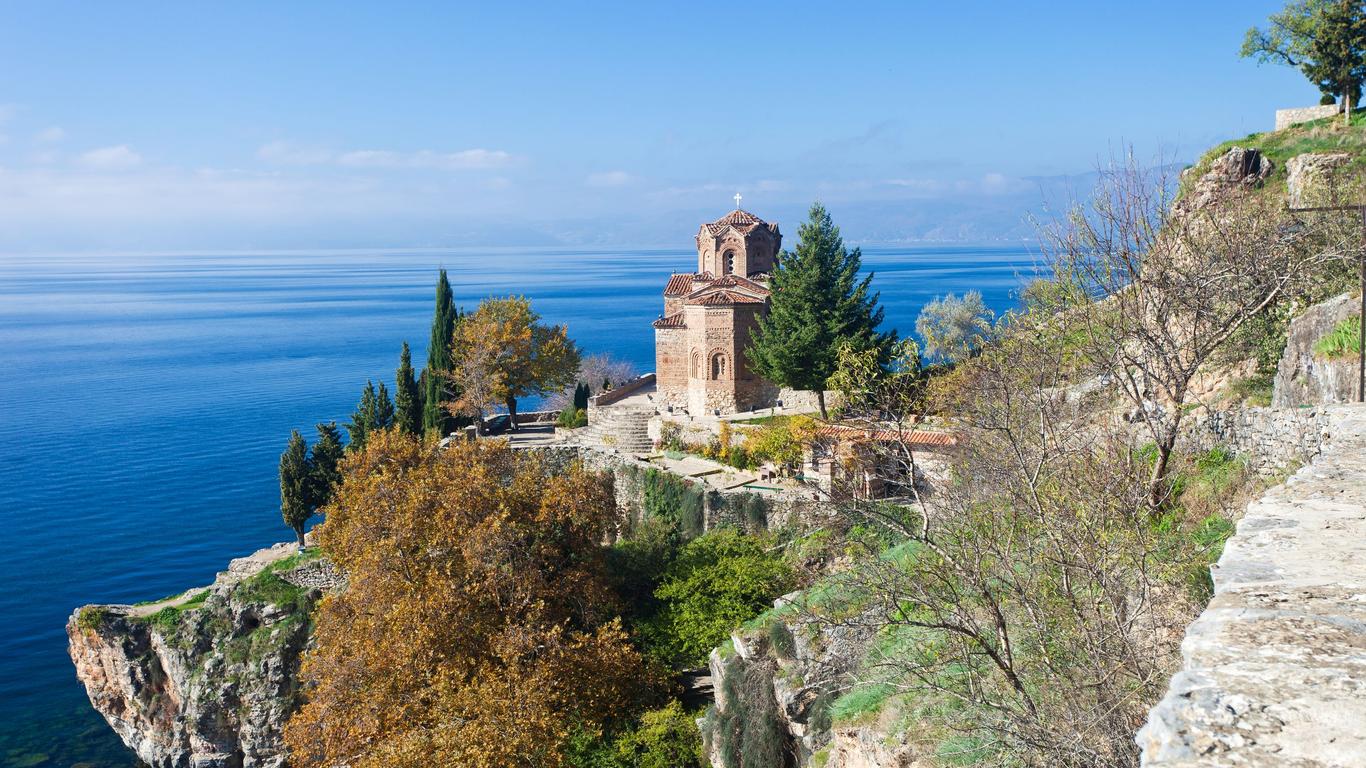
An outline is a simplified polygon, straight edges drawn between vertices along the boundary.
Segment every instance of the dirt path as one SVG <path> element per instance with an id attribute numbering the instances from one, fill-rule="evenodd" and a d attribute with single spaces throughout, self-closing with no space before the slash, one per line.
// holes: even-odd
<path id="1" fill-rule="evenodd" d="M 181 594 L 163 600 L 128 607 L 127 615 L 135 617 L 144 617 L 152 615 L 168 607 L 176 607 L 191 601 L 204 592 L 215 587 L 235 584 L 259 572 L 271 564 L 297 553 L 298 549 L 297 544 L 290 542 L 277 544 L 257 551 L 250 555 L 232 560 L 227 570 L 218 573 L 213 584 L 203 587 L 192 588 Z"/>

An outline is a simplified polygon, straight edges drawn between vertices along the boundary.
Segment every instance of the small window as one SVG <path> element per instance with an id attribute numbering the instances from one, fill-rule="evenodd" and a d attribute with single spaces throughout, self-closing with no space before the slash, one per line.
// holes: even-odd
<path id="1" fill-rule="evenodd" d="M 726 356 L 722 353 L 717 353 L 712 356 L 711 365 L 711 379 L 718 380 L 726 378 L 728 365 Z"/>
<path id="2" fill-rule="evenodd" d="M 724 274 L 734 274 L 735 251 L 726 251 L 723 256 L 724 260 L 723 270 L 724 268 Z"/>

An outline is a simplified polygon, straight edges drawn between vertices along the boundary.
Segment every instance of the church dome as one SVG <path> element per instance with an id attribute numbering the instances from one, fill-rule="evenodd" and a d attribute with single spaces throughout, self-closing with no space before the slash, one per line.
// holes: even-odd
<path id="1" fill-rule="evenodd" d="M 774 225 L 769 224 L 753 214 L 739 208 L 712 222 L 704 225 L 711 235 L 716 235 L 732 227 L 743 233 L 747 233 L 760 225 L 775 230 Z"/>

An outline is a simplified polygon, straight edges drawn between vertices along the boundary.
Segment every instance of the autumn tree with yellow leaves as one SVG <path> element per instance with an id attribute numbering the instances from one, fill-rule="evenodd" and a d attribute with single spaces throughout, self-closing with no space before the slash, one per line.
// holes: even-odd
<path id="1" fill-rule="evenodd" d="M 618 622 L 620 607 L 606 575 L 603 540 L 616 523 L 609 481 L 579 468 L 553 471 L 529 453 L 512 451 L 503 442 L 457 443 L 444 450 L 387 432 L 376 434 L 364 450 L 349 459 L 346 477 L 329 507 L 317 537 L 331 559 L 348 577 L 348 589 L 324 599 L 316 614 L 315 648 L 305 659 L 301 673 L 306 700 L 285 731 L 293 765 L 305 768 L 344 765 L 354 768 L 564 766 L 566 745 L 575 736 L 598 730 L 640 710 L 654 677 Z"/>
<path id="2" fill-rule="evenodd" d="M 581 357 L 579 350 L 568 336 L 564 325 L 545 325 L 525 297 L 484 299 L 475 312 L 462 317 L 455 330 L 451 345 L 452 370 L 448 377 L 457 384 L 462 394 L 450 407 L 454 414 L 482 418 L 490 405 L 501 404 L 506 406 L 514 430 L 518 399 L 564 390 L 576 380 Z"/>

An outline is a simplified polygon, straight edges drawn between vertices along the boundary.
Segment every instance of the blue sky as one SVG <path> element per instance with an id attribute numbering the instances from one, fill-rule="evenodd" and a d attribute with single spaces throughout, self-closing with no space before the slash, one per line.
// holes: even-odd
<path id="1" fill-rule="evenodd" d="M 1039 178 L 1083 173 L 1126 142 L 1147 156 L 1189 161 L 1217 141 L 1270 127 L 1275 108 L 1316 103 L 1317 91 L 1292 69 L 1257 65 L 1235 55 L 1243 33 L 1284 3 L 1272 1 L 986 3 L 962 2 L 499 3 L 2 3 L 0 26 L 0 249 L 367 246 L 592 243 L 685 245 L 699 216 L 723 214 L 738 189 L 747 209 L 787 222 L 816 197 L 830 205 L 852 239 L 936 236 L 926 221 L 966 220 L 940 236 L 995 236 L 1025 200 L 1038 199 Z"/>

